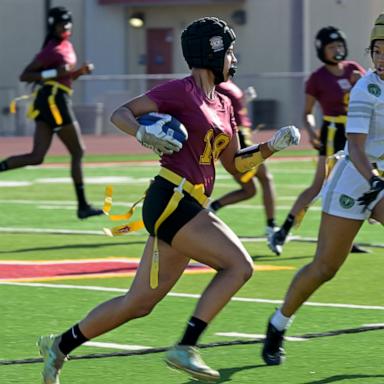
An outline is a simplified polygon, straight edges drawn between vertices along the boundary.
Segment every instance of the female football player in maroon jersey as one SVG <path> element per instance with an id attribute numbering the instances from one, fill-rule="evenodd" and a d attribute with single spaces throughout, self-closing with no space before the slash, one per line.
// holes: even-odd
<path id="1" fill-rule="evenodd" d="M 196 344 L 205 328 L 253 274 L 253 263 L 248 253 L 232 230 L 221 221 L 216 215 L 205 208 L 214 185 L 215 173 L 215 160 L 219 158 L 230 173 L 235 174 L 253 168 L 275 152 L 299 142 L 299 131 L 293 126 L 283 127 L 267 142 L 240 150 L 230 99 L 215 91 L 215 85 L 228 79 L 235 73 L 236 61 L 233 51 L 235 35 L 225 22 L 213 17 L 205 17 L 190 24 L 183 32 L 181 38 L 184 57 L 191 70 L 191 75 L 185 78 L 168 82 L 152 89 L 144 95 L 138 96 L 116 110 L 112 116 L 112 121 L 120 130 L 137 138 L 140 143 L 160 154 L 161 169 L 147 191 L 143 206 L 143 219 L 149 235 L 142 258 L 132 285 L 128 293 L 103 303 L 91 311 L 85 318 L 61 335 L 42 336 L 37 343 L 45 361 L 43 376 L 45 383 L 56 383 L 66 355 L 87 340 L 105 333 L 131 320 L 148 315 L 173 287 L 180 277 L 191 259 L 195 260 L 211 267 L 216 273 L 202 294 L 180 342 L 169 350 L 166 356 L 166 364 L 186 372 L 197 379 L 213 381 L 220 378 L 219 372 L 206 365 L 200 356 Z M 184 124 L 188 131 L 188 139 L 183 143 L 163 132 L 161 119 L 151 125 L 140 125 L 135 118 L 150 112 L 158 112 L 171 115 Z"/>
<path id="2" fill-rule="evenodd" d="M 20 81 L 37 84 L 38 89 L 31 109 L 28 114 L 36 123 L 32 152 L 25 154 L 12 156 L 0 162 L 0 172 L 14 169 L 30 165 L 37 165 L 42 163 L 52 141 L 55 132 L 71 154 L 71 176 L 73 180 L 78 202 L 77 217 L 83 219 L 92 216 L 103 214 L 102 210 L 92 207 L 87 201 L 85 195 L 82 168 L 82 159 L 84 151 L 84 145 L 81 137 L 80 128 L 73 111 L 71 98 L 72 92 L 72 82 L 82 75 L 91 73 L 93 64 L 86 64 L 76 69 L 76 54 L 72 44 L 69 40 L 72 29 L 72 17 L 70 12 L 62 7 L 50 8 L 48 15 L 48 32 L 41 50 L 24 70 L 20 76 Z"/>
<path id="3" fill-rule="evenodd" d="M 282 253 L 283 246 L 293 225 L 300 222 L 308 207 L 320 192 L 325 179 L 331 169 L 327 170 L 327 158 L 328 160 L 328 168 L 331 168 L 335 160 L 330 157 L 344 149 L 346 139 L 345 130 L 346 116 L 350 90 L 356 82 L 366 71 L 356 62 L 346 60 L 348 52 L 345 34 L 337 28 L 329 26 L 321 29 L 317 34 L 315 41 L 315 46 L 318 57 L 324 64 L 311 74 L 306 84 L 305 95 L 305 103 L 303 121 L 313 147 L 318 150 L 318 158 L 317 167 L 314 178 L 310 186 L 299 195 L 291 209 L 279 231 L 271 233 L 268 238 L 268 244 L 271 250 L 278 256 Z M 313 111 L 316 101 L 320 105 L 323 115 L 323 120 L 320 130 L 316 129 Z M 355 243 L 350 251 L 358 253 L 367 252 Z"/>

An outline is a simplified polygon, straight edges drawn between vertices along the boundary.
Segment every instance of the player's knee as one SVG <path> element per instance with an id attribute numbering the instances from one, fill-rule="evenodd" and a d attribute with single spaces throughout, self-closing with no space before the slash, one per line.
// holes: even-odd
<path id="1" fill-rule="evenodd" d="M 248 281 L 252 276 L 253 274 L 254 269 L 252 260 L 244 259 L 239 265 L 237 268 L 239 275 L 244 282 Z"/>
<path id="2" fill-rule="evenodd" d="M 76 160 L 80 161 L 83 158 L 84 154 L 84 150 L 81 148 L 77 149 L 77 150 L 72 152 L 71 154 L 72 160 Z"/>
<path id="3" fill-rule="evenodd" d="M 44 160 L 44 156 L 39 154 L 34 154 L 32 153 L 30 157 L 30 165 L 38 165 L 42 164 Z"/>
<path id="4" fill-rule="evenodd" d="M 243 188 L 243 190 L 247 199 L 250 198 L 251 198 L 256 195 L 257 190 L 255 185 L 252 183 Z"/>
<path id="5" fill-rule="evenodd" d="M 338 268 L 334 266 L 322 263 L 323 264 L 317 264 L 314 268 L 318 277 L 320 281 L 325 282 L 331 280 L 336 274 L 338 270 Z"/>

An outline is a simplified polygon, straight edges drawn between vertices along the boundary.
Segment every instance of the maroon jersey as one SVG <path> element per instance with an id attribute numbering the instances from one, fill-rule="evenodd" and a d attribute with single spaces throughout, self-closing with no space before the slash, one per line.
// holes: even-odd
<path id="1" fill-rule="evenodd" d="M 215 168 L 214 161 L 218 159 L 221 153 L 228 144 L 236 130 L 236 125 L 229 99 L 217 92 L 213 100 L 208 99 L 204 93 L 196 84 L 192 76 L 183 79 L 170 81 L 148 91 L 147 96 L 157 104 L 160 113 L 166 113 L 172 115 L 185 125 L 188 132 L 188 139 L 181 150 L 170 155 L 163 155 L 161 159 L 161 165 L 184 177 L 193 184 L 204 184 L 205 192 L 209 197 L 212 192 L 215 178 Z"/>
<path id="2" fill-rule="evenodd" d="M 237 125 L 250 128 L 252 124 L 248 116 L 247 108 L 245 107 L 244 100 L 244 96 L 242 90 L 234 83 L 230 80 L 223 82 L 216 86 L 216 91 L 221 93 L 228 97 L 231 101 L 233 108 L 235 120 Z"/>
<path id="3" fill-rule="evenodd" d="M 351 74 L 356 70 L 363 74 L 366 72 L 358 63 L 351 61 L 343 61 L 344 72 L 342 76 L 336 76 L 327 70 L 326 66 L 321 67 L 312 73 L 306 83 L 305 93 L 311 95 L 318 101 L 322 109 L 323 115 L 335 116 L 346 115 L 348 104 L 350 91 L 353 85 L 351 82 Z"/>
<path id="4" fill-rule="evenodd" d="M 61 66 L 67 65 L 71 69 L 75 68 L 76 62 L 76 54 L 73 47 L 72 43 L 68 40 L 58 41 L 52 38 L 43 49 L 37 54 L 35 59 L 42 63 L 44 69 L 55 69 Z M 57 79 L 57 81 L 71 88 L 72 82 L 71 76 L 70 75 Z"/>

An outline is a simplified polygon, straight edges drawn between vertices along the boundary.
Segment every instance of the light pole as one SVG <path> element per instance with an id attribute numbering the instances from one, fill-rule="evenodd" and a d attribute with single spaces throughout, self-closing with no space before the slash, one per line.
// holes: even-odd
<path id="1" fill-rule="evenodd" d="M 52 6 L 51 2 L 53 2 L 50 0 L 44 0 L 44 36 L 47 32 L 48 28 L 48 23 L 47 18 L 48 20 L 48 14 L 49 10 Z"/>

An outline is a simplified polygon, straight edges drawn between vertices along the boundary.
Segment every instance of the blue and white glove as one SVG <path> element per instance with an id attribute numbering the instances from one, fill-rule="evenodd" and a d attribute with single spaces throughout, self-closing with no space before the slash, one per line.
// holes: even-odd
<path id="1" fill-rule="evenodd" d="M 283 127 L 276 131 L 270 141 L 268 141 L 268 147 L 274 152 L 283 150 L 284 149 L 291 145 L 298 145 L 301 137 L 299 130 L 295 126 L 291 125 Z"/>
<path id="2" fill-rule="evenodd" d="M 178 152 L 182 147 L 182 143 L 171 136 L 165 133 L 162 129 L 163 125 L 170 121 L 172 117 L 168 115 L 164 115 L 164 117 L 151 125 L 140 125 L 136 133 L 136 139 L 144 146 L 151 149 L 156 153 L 160 155 L 167 154 L 171 154 L 174 152 Z"/>

